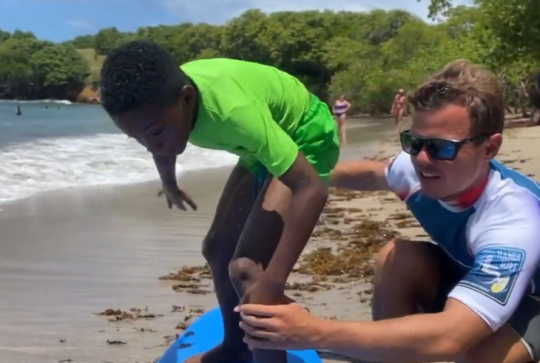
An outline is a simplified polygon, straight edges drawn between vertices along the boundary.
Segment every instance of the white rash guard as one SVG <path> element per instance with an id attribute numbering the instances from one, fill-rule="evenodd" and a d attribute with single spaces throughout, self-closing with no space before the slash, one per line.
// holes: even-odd
<path id="1" fill-rule="evenodd" d="M 460 301 L 472 309 L 495 331 L 508 321 L 525 295 L 540 297 L 540 185 L 531 179 L 494 161 L 490 162 L 490 173 L 486 184 L 467 197 L 450 204 L 428 198 L 420 194 L 420 184 L 409 155 L 403 152 L 392 159 L 386 169 L 386 175 L 389 186 L 405 203 L 424 229 L 441 248 L 458 264 L 465 274 L 463 278 L 451 292 L 449 297 Z"/>

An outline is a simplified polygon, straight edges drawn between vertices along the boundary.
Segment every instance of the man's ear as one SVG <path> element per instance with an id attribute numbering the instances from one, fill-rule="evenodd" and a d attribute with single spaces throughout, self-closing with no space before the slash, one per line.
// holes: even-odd
<path id="1" fill-rule="evenodd" d="M 490 136 L 487 143 L 486 150 L 486 159 L 490 160 L 494 158 L 497 155 L 500 148 L 502 144 L 502 135 L 501 133 L 497 133 L 495 134 Z"/>

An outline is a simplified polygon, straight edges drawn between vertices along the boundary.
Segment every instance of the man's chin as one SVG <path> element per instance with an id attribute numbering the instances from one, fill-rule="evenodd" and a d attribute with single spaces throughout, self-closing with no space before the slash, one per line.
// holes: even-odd
<path id="1" fill-rule="evenodd" d="M 443 193 L 443 189 L 441 185 L 441 187 L 437 188 L 437 186 L 430 183 L 430 185 L 423 185 L 421 182 L 421 193 L 422 195 L 431 199 L 444 199 L 447 194 Z"/>

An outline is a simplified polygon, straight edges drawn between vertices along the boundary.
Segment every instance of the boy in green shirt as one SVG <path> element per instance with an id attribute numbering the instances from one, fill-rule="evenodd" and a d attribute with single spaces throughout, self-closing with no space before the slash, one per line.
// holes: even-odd
<path id="1" fill-rule="evenodd" d="M 203 355 L 190 358 L 188 362 L 221 363 L 249 361 L 253 358 L 258 363 L 280 363 L 286 361 L 285 353 L 277 351 L 254 351 L 253 357 L 243 342 L 243 334 L 239 326 L 239 316 L 232 310 L 240 303 L 282 304 L 292 301 L 284 295 L 285 283 L 313 230 L 327 199 L 328 178 L 338 160 L 339 145 L 336 127 L 328 107 L 308 91 L 296 78 L 275 68 L 255 63 L 226 59 L 197 60 L 178 67 L 168 52 L 154 43 L 134 41 L 115 49 L 107 58 L 101 72 L 101 103 L 114 122 L 122 131 L 142 144 L 152 154 L 160 176 L 169 207 L 175 205 L 184 210 L 186 204 L 196 210 L 196 205 L 186 192 L 177 186 L 175 171 L 176 158 L 184 152 L 188 141 L 199 147 L 227 151 L 239 155 L 239 161 L 229 178 L 219 202 L 213 222 L 203 244 L 203 254 L 211 267 L 217 296 L 223 317 L 225 331 L 223 343 Z"/>

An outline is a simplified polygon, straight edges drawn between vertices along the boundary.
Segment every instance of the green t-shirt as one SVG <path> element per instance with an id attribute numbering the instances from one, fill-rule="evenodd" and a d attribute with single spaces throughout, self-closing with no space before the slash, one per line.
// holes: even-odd
<path id="1" fill-rule="evenodd" d="M 273 67 L 251 62 L 220 58 L 197 60 L 185 64 L 180 67 L 194 81 L 199 93 L 199 104 L 198 117 L 188 141 L 197 146 L 204 148 L 228 151 L 248 160 L 254 159 L 264 166 L 273 176 L 278 177 L 285 173 L 295 161 L 299 149 L 296 141 L 292 138 L 309 106 L 310 96 L 308 91 L 302 83 L 294 77 Z"/>

